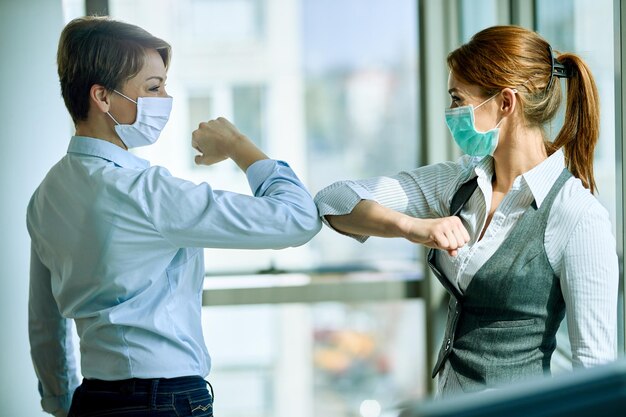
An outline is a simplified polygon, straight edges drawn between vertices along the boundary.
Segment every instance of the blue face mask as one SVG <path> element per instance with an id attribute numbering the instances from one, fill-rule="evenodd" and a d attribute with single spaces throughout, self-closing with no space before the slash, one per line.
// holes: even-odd
<path id="1" fill-rule="evenodd" d="M 446 123 L 455 141 L 464 153 L 473 156 L 480 156 L 493 155 L 498 143 L 499 131 L 498 127 L 501 121 L 492 129 L 485 132 L 478 132 L 475 127 L 474 111 L 495 97 L 496 94 L 475 107 L 470 105 L 447 109 L 445 113 Z"/>

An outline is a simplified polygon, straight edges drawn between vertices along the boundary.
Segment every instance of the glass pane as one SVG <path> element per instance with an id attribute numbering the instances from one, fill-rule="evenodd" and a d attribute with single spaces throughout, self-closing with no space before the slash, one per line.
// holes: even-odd
<path id="1" fill-rule="evenodd" d="M 613 0 L 538 0 L 537 5 L 537 26 L 539 33 L 550 42 L 553 50 L 578 53 L 589 65 L 596 81 L 600 99 L 601 117 L 600 137 L 595 153 L 594 170 L 598 190 L 596 196 L 609 213 L 615 235 L 616 219 L 615 136 L 614 53 Z M 551 126 L 549 132 L 552 137 L 556 136 L 562 124 L 562 117 Z M 569 345 L 565 327 L 559 330 L 559 345 Z M 620 334 L 620 350 L 623 350 L 623 335 Z M 621 334 L 623 325 L 617 326 Z"/>
<path id="2" fill-rule="evenodd" d="M 473 35 L 483 29 L 501 23 L 498 20 L 498 7 L 502 7 L 503 2 L 496 0 L 461 0 L 460 4 L 461 38 L 462 43 L 468 42 Z"/>
<path id="3" fill-rule="evenodd" d="M 265 88 L 261 85 L 241 85 L 233 87 L 233 123 L 237 126 L 240 131 L 244 133 L 254 141 L 256 145 L 262 148 L 266 148 L 265 139 L 265 117 L 263 113 L 265 107 Z"/>
<path id="4" fill-rule="evenodd" d="M 371 0 L 304 0 L 302 4 L 302 36 L 305 89 L 305 112 L 308 176 L 311 189 L 316 191 L 339 179 L 358 178 L 393 174 L 401 170 L 414 168 L 418 162 L 417 107 L 417 13 L 415 0 L 396 0 L 390 3 Z M 387 266 L 418 259 L 415 247 L 401 240 L 385 240 L 373 238 L 363 245 L 325 229 L 309 245 L 325 265 L 348 264 Z"/>
<path id="5" fill-rule="evenodd" d="M 175 175 L 198 182 L 205 181 L 217 188 L 249 193 L 245 176 L 230 162 L 204 168 L 193 165 L 190 135 L 200 122 L 220 116 L 227 117 L 272 157 L 288 161 L 313 194 L 335 180 L 389 174 L 415 167 L 418 159 L 417 92 L 417 9 L 415 0 L 201 0 L 110 0 L 111 16 L 138 25 L 173 44 L 173 60 L 168 76 L 168 91 L 176 103 L 162 138 L 153 146 L 135 151 L 141 156 L 166 167 Z M 216 414 L 225 417 L 310 417 L 321 415 L 332 417 L 385 417 L 400 399 L 424 396 L 424 308 L 419 300 L 357 304 L 339 303 L 206 307 L 202 310 L 205 339 L 214 364 L 209 378 L 216 388 Z M 361 268 L 365 261 L 385 269 L 416 269 L 417 253 L 415 246 L 400 240 L 371 239 L 364 246 L 326 229 L 306 246 L 278 251 L 206 250 L 205 257 L 208 274 L 252 272 L 273 268 L 294 269 Z"/>
<path id="6" fill-rule="evenodd" d="M 175 98 L 171 119 L 157 145 L 136 150 L 139 155 L 168 168 L 173 174 L 197 182 L 206 181 L 214 188 L 250 193 L 245 177 L 230 160 L 212 167 L 196 167 L 193 162 L 194 151 L 190 147 L 190 135 L 200 122 L 220 116 L 228 118 L 272 157 L 287 161 L 314 194 L 326 185 L 341 179 L 387 175 L 415 167 L 418 159 L 417 110 L 417 9 L 415 0 L 394 0 L 390 2 L 370 0 L 110 0 L 111 16 L 140 25 L 173 45 L 173 58 L 168 77 L 168 92 Z M 363 245 L 328 230 L 324 230 L 312 242 L 300 248 L 277 251 L 206 250 L 207 273 L 253 272 L 270 269 L 323 269 L 368 264 L 384 268 L 416 269 L 418 252 L 415 246 L 401 240 L 372 239 Z"/>
<path id="7" fill-rule="evenodd" d="M 191 16 L 192 28 L 194 36 L 200 38 L 228 39 L 235 42 L 255 39 L 261 35 L 262 27 L 262 10 L 259 6 L 260 0 L 191 0 Z"/>
<path id="8" fill-rule="evenodd" d="M 418 300 L 393 302 L 348 304 L 336 303 L 269 305 L 229 307 L 207 307 L 203 309 L 204 331 L 207 345 L 212 354 L 213 366 L 209 379 L 216 388 L 216 414 L 225 417 L 369 417 L 390 416 L 403 399 L 424 397 L 425 354 L 422 341 L 424 337 L 424 304 Z"/>
<path id="9" fill-rule="evenodd" d="M 600 138 L 596 150 L 594 168 L 598 191 L 597 197 L 610 214 L 611 220 L 615 228 L 616 205 L 615 196 L 615 133 L 614 59 L 613 0 L 558 0 L 541 0 L 537 2 L 538 32 L 548 40 L 554 50 L 579 54 L 589 65 L 597 83 L 600 98 L 601 118 Z M 555 125 L 551 130 L 555 137 L 561 125 Z"/>

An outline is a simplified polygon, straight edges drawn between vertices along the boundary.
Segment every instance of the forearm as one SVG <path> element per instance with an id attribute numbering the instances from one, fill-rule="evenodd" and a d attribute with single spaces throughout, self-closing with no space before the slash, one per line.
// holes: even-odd
<path id="1" fill-rule="evenodd" d="M 354 208 L 351 213 L 344 215 L 329 215 L 325 216 L 326 219 L 333 228 L 344 233 L 355 235 L 385 237 L 405 237 L 407 225 L 408 216 L 385 207 L 371 200 L 361 200 Z"/>
<path id="2" fill-rule="evenodd" d="M 446 250 L 452 255 L 456 255 L 457 249 L 469 242 L 469 234 L 457 216 L 447 217 L 438 205 L 442 199 L 438 191 L 453 178 L 458 177 L 458 168 L 455 164 L 450 166 L 440 164 L 419 169 L 412 173 L 401 173 L 393 177 L 377 177 L 365 180 L 336 182 L 318 192 L 315 199 L 319 212 L 327 225 L 363 243 L 369 236 L 386 237 L 400 237 L 415 243 Z M 419 185 L 419 178 L 423 178 L 426 188 Z"/>
<path id="3" fill-rule="evenodd" d="M 348 215 L 325 215 L 326 219 L 333 228 L 347 234 L 355 236 L 373 236 L 390 238 L 395 237 L 400 237 L 416 243 L 439 249 L 447 250 L 452 256 L 456 256 L 458 249 L 466 244 L 470 239 L 469 235 L 459 218 L 455 216 L 436 219 L 419 219 L 395 211 L 370 200 L 361 200 Z"/>
<path id="4" fill-rule="evenodd" d="M 229 156 L 239 167 L 244 172 L 246 172 L 250 165 L 260 160 L 269 159 L 267 155 L 262 152 L 251 140 L 244 135 L 239 135 L 233 140 L 233 144 Z"/>

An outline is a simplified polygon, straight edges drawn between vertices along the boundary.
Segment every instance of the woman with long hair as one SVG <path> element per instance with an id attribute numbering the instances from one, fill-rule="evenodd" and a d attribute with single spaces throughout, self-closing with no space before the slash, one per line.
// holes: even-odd
<path id="1" fill-rule="evenodd" d="M 446 123 L 456 143 L 466 155 L 458 160 L 421 167 L 392 176 L 335 183 L 319 192 L 315 199 L 322 218 L 329 227 L 363 241 L 369 236 L 399 237 L 431 247 L 428 263 L 450 295 L 445 337 L 432 376 L 439 375 L 439 395 L 482 390 L 539 375 L 550 374 L 550 361 L 556 346 L 556 332 L 566 313 L 574 367 L 589 367 L 616 359 L 618 268 L 615 243 L 608 214 L 593 195 L 596 189 L 593 168 L 594 149 L 599 135 L 599 99 L 593 76 L 584 61 L 575 54 L 556 54 L 546 40 L 532 31 L 516 26 L 497 26 L 482 30 L 448 56 L 450 107 L 445 113 Z M 564 127 L 551 142 L 544 128 L 554 118 L 562 102 L 561 78 L 567 83 Z"/>

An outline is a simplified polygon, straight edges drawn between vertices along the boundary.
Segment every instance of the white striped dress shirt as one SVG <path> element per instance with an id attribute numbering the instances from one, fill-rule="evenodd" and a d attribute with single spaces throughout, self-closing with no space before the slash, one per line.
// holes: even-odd
<path id="1" fill-rule="evenodd" d="M 423 218 L 436 218 L 449 216 L 449 206 L 453 195 L 464 182 L 478 175 L 478 187 L 460 214 L 472 240 L 453 257 L 442 251 L 438 251 L 438 264 L 447 277 L 463 292 L 475 274 L 504 241 L 516 223 L 534 200 L 539 207 L 565 166 L 563 151 L 558 151 L 536 167 L 516 178 L 513 185 L 496 210 L 483 238 L 478 240 L 490 209 L 492 195 L 493 157 L 480 158 L 465 156 L 456 161 L 431 165 L 400 173 L 390 177 L 379 177 L 356 181 L 340 181 L 325 188 L 316 195 L 315 200 L 323 220 L 330 227 L 323 216 L 349 214 L 360 200 L 374 200 L 382 205 L 414 217 Z M 583 187 L 580 180 L 572 177 L 566 183 L 555 199 L 549 217 L 545 234 L 545 248 L 551 266 L 560 279 L 567 312 L 567 321 L 574 367 L 588 367 L 612 361 L 617 358 L 617 302 L 619 275 L 615 240 L 607 211 L 589 191 Z M 363 243 L 366 236 L 351 236 Z"/>

